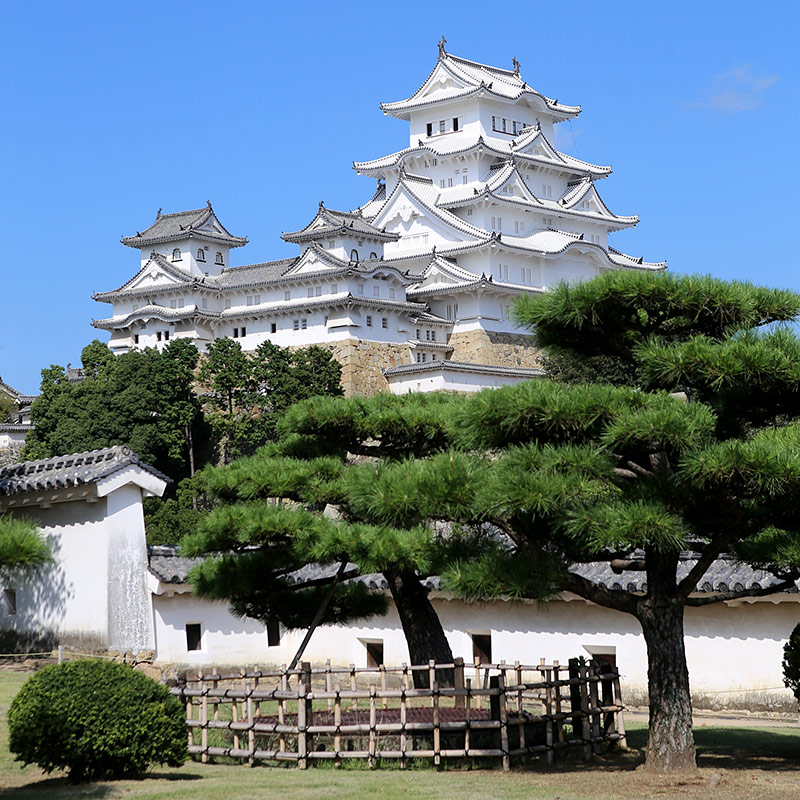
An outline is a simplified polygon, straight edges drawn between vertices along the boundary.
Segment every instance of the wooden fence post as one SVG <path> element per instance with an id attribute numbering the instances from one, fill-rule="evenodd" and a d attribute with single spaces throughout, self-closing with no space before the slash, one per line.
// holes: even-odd
<path id="1" fill-rule="evenodd" d="M 312 679 L 311 670 L 311 663 L 303 660 L 299 665 L 301 672 L 301 679 L 303 695 L 301 703 L 304 707 L 304 715 L 306 728 L 313 725 Z M 304 733 L 306 756 L 313 748 L 313 738 L 311 734 Z"/>
<path id="2" fill-rule="evenodd" d="M 370 684 L 369 689 L 369 698 L 370 702 L 369 715 L 369 729 L 368 752 L 368 763 L 370 768 L 374 768 L 377 748 L 376 713 L 376 688 L 375 684 Z"/>
<path id="3" fill-rule="evenodd" d="M 554 760 L 554 742 L 553 719 L 553 697 L 552 670 L 545 667 L 543 658 L 540 662 L 540 675 L 545 679 L 545 695 L 544 702 L 546 722 L 546 734 L 547 756 L 548 764 L 553 764 Z"/>
<path id="4" fill-rule="evenodd" d="M 432 679 L 431 685 L 432 703 L 433 739 L 434 765 L 439 766 L 441 763 L 441 754 L 440 756 L 441 744 L 440 711 L 440 701 L 438 680 Z"/>
<path id="5" fill-rule="evenodd" d="M 203 672 L 202 668 L 198 672 L 198 683 L 202 694 L 200 715 L 201 721 L 201 746 L 202 750 L 201 759 L 201 763 L 208 763 L 208 691 L 203 679 Z"/>
<path id="6" fill-rule="evenodd" d="M 464 665 L 464 660 L 460 657 L 456 657 L 454 660 L 454 688 L 457 690 L 462 690 L 465 688 Z M 463 695 L 458 695 L 455 697 L 454 708 L 465 708 L 465 699 Z"/>
<path id="7" fill-rule="evenodd" d="M 501 671 L 501 674 L 490 680 L 496 680 L 499 693 L 497 696 L 499 708 L 500 730 L 500 739 L 502 754 L 502 765 L 504 771 L 510 771 L 508 724 L 506 696 L 505 679 L 505 673 Z"/>
<path id="8" fill-rule="evenodd" d="M 580 696 L 580 706 L 582 726 L 581 727 L 581 737 L 584 744 L 584 760 L 589 761 L 592 759 L 593 746 L 591 740 L 591 732 L 589 716 L 589 706 L 588 679 L 589 669 L 587 665 L 583 664 L 578 667 Z"/>

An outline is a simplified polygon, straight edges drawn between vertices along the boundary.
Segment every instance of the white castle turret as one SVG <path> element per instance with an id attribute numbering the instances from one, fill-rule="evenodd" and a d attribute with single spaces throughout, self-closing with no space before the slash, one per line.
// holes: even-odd
<path id="1" fill-rule="evenodd" d="M 142 251 L 142 269 L 118 290 L 96 294 L 94 299 L 115 304 L 112 317 L 92 323 L 111 332 L 110 347 L 120 353 L 132 347 L 161 346 L 174 337 L 190 338 L 201 347 L 219 336 L 234 336 L 249 351 L 266 339 L 283 346 L 328 346 L 343 364 L 345 389 L 350 393 L 446 388 L 467 390 L 513 382 L 536 375 L 536 352 L 508 315 L 515 296 L 543 291 L 559 281 L 583 280 L 613 269 L 661 270 L 667 265 L 625 255 L 610 246 L 608 235 L 637 224 L 638 217 L 612 214 L 601 198 L 595 183 L 611 174 L 611 167 L 594 165 L 557 151 L 552 144 L 555 124 L 577 117 L 581 109 L 544 96 L 525 83 L 516 58 L 510 71 L 488 66 L 447 53 L 443 37 L 435 66 L 421 86 L 407 99 L 380 105 L 384 113 L 409 123 L 409 147 L 375 160 L 353 163 L 357 173 L 377 179 L 377 190 L 365 204 L 350 212 L 330 210 L 320 203 L 316 216 L 302 229 L 282 236 L 302 249 L 297 258 L 230 268 L 229 249 L 248 243 L 226 231 L 210 208 L 158 216 L 149 229 L 121 241 Z"/>

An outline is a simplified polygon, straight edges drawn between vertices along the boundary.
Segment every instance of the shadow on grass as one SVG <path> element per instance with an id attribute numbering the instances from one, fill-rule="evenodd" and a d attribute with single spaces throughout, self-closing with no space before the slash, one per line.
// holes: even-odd
<path id="1" fill-rule="evenodd" d="M 0 790 L 4 799 L 8 798 L 22 800 L 53 800 L 53 798 L 88 798 L 98 800 L 119 794 L 121 784 L 128 782 L 139 782 L 149 780 L 155 780 L 173 783 L 202 780 L 203 775 L 190 771 L 172 771 L 168 772 L 149 772 L 113 781 L 71 783 L 66 777 L 52 778 L 44 778 L 19 787 Z"/>
<path id="2" fill-rule="evenodd" d="M 709 728 L 699 727 L 694 730 L 698 756 L 698 767 L 721 769 L 753 769 L 783 771 L 800 769 L 800 732 L 790 729 L 772 730 L 728 728 Z"/>
<path id="3" fill-rule="evenodd" d="M 695 727 L 694 731 L 697 754 L 697 767 L 718 770 L 739 770 L 794 771 L 800 769 L 800 730 L 790 729 L 737 728 L 713 727 Z M 645 727 L 629 730 L 627 734 L 628 750 L 613 749 L 597 754 L 591 762 L 584 762 L 579 747 L 560 755 L 554 765 L 548 765 L 543 758 L 522 767 L 536 772 L 585 772 L 595 770 L 607 772 L 636 770 L 645 760 L 648 732 Z"/>

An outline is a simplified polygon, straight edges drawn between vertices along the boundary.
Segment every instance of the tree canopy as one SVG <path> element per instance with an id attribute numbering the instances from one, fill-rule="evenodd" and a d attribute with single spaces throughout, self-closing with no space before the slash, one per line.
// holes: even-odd
<path id="1" fill-rule="evenodd" d="M 0 573 L 5 574 L 12 572 L 25 571 L 45 566 L 51 562 L 51 554 L 49 545 L 39 532 L 33 523 L 21 517 L 16 517 L 6 514 L 0 514 Z"/>
<path id="2" fill-rule="evenodd" d="M 28 435 L 22 457 L 26 459 L 46 458 L 61 454 L 85 451 L 123 444 L 127 445 L 145 461 L 177 479 L 189 474 L 189 445 L 192 429 L 199 429 L 202 424 L 201 405 L 193 390 L 193 375 L 199 353 L 189 341 L 174 340 L 160 352 L 156 350 L 134 350 L 115 357 L 105 344 L 96 340 L 81 351 L 85 378 L 79 382 L 71 383 L 63 367 L 55 365 L 42 371 L 41 395 L 32 403 L 31 416 L 34 427 Z"/>
<path id="3" fill-rule="evenodd" d="M 600 383 L 534 381 L 465 397 L 421 396 L 306 401 L 292 407 L 277 426 L 282 439 L 245 462 L 206 475 L 209 489 L 221 502 L 202 534 L 186 543 L 196 553 L 261 547 L 267 541 L 292 549 L 297 558 L 333 564 L 350 560 L 361 570 L 392 570 L 398 564 L 410 579 L 438 573 L 453 591 L 468 597 L 549 597 L 565 589 L 596 603 L 635 616 L 641 624 L 648 651 L 650 703 L 649 767 L 661 771 L 694 767 L 690 695 L 683 640 L 684 607 L 789 588 L 799 573 L 800 545 L 797 527 L 800 494 L 797 339 L 782 323 L 794 319 L 800 306 L 797 294 L 701 277 L 617 272 L 580 285 L 567 286 L 521 301 L 516 312 L 521 323 L 533 327 L 539 344 L 573 370 L 573 381 L 583 370 Z M 771 571 L 776 580 L 760 589 L 701 594 L 695 591 L 707 568 L 723 553 Z M 583 565 L 601 562 L 620 572 L 634 570 L 647 575 L 643 590 L 611 589 L 589 579 Z M 198 579 L 201 589 L 225 596 L 224 584 L 211 561 Z M 343 519 L 331 522 L 318 513 L 328 503 L 340 509 Z M 280 496 L 300 503 L 290 509 L 266 501 Z"/>

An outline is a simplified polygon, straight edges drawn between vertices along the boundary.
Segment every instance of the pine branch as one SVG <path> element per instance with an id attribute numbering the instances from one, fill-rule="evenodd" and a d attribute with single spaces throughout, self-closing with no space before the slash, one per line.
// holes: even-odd
<path id="1" fill-rule="evenodd" d="M 564 588 L 583 598 L 605 607 L 631 614 L 635 613 L 639 598 L 628 592 L 622 592 L 602 587 L 575 573 L 568 572 L 564 584 Z"/>

